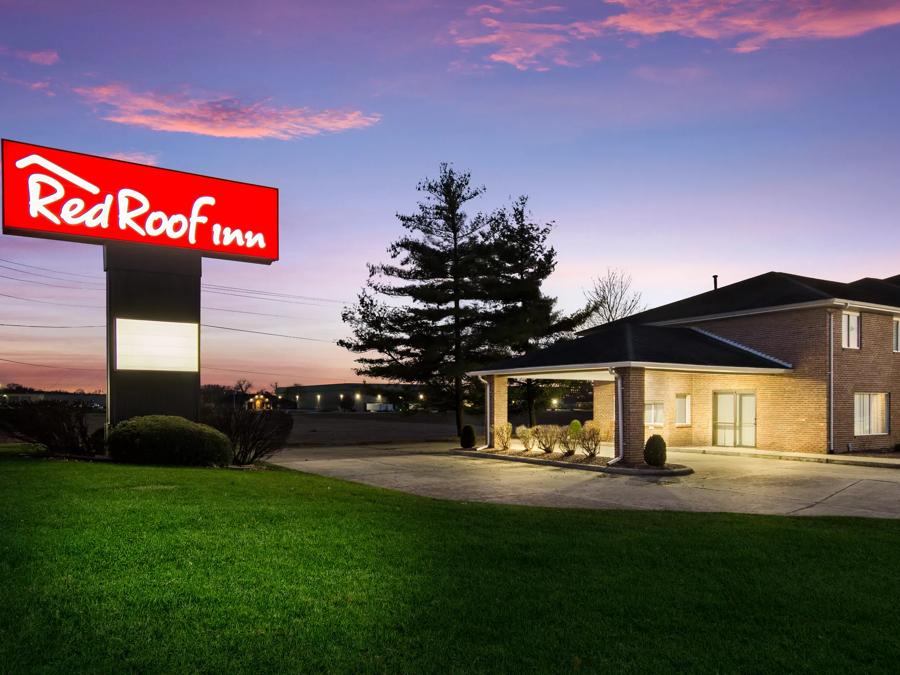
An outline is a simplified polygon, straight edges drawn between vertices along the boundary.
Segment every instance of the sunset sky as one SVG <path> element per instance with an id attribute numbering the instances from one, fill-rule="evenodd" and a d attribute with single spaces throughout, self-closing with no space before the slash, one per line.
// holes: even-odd
<path id="1" fill-rule="evenodd" d="M 330 342 L 346 335 L 339 312 L 366 280 L 366 263 L 386 260 L 386 246 L 402 232 L 394 214 L 415 208 L 415 184 L 448 160 L 488 189 L 474 209 L 491 210 L 524 192 L 538 220 L 556 222 L 552 238 L 560 263 L 547 288 L 568 311 L 578 308 L 591 277 L 613 266 L 629 272 L 651 306 L 709 289 L 714 272 L 724 284 L 773 269 L 846 281 L 900 274 L 900 0 L 715 0 L 546 0 L 314 2 L 60 2 L 0 0 L 0 137 L 279 187 L 281 196 L 281 260 L 271 266 L 204 260 L 203 282 L 285 294 L 279 301 L 204 292 L 204 322 L 316 339 L 308 341 L 208 329 L 202 336 L 203 381 L 229 383 L 244 374 L 257 385 L 354 381 L 352 356 Z M 0 235 L 0 323 L 102 326 L 105 320 L 101 247 Z M 0 327 L 0 358 L 35 365 L 0 362 L 0 381 L 63 389 L 104 388 L 104 330 L 96 327 L 60 329 Z"/>

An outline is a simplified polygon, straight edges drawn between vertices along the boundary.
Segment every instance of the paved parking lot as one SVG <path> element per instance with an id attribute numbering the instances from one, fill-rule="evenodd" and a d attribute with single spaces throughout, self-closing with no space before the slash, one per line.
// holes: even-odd
<path id="1" fill-rule="evenodd" d="M 422 443 L 418 444 L 384 444 L 364 446 L 289 448 L 272 458 L 273 463 L 294 469 L 435 498 L 555 507 L 649 509 L 794 515 L 833 515 L 900 518 L 900 469 L 874 468 L 743 457 L 727 457 L 669 452 L 669 461 L 694 467 L 695 474 L 679 478 L 654 478 L 619 476 L 580 470 L 539 466 L 447 454 L 447 443 Z"/>

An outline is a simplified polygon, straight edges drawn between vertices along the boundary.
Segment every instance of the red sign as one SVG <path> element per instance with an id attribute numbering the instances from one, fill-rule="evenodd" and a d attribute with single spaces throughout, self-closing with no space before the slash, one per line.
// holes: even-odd
<path id="1" fill-rule="evenodd" d="M 278 193 L 277 189 L 5 140 L 2 144 L 3 191 L 3 231 L 9 234 L 54 238 L 99 244 L 115 241 L 194 250 L 206 256 L 228 258 L 268 264 L 278 259 Z"/>

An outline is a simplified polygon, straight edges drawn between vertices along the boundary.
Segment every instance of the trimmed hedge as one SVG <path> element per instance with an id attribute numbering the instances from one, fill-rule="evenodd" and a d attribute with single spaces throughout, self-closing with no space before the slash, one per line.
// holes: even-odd
<path id="1" fill-rule="evenodd" d="M 644 451 L 644 459 L 647 465 L 658 467 L 664 467 L 666 463 L 666 452 L 667 448 L 666 443 L 662 436 L 655 434 L 648 438 Z"/>
<path id="2" fill-rule="evenodd" d="M 223 433 L 207 425 L 193 422 L 182 417 L 158 415 L 131 418 L 115 426 L 109 434 L 107 445 L 110 455 L 116 460 L 129 463 L 204 466 L 218 466 L 231 464 L 233 453 L 231 443 Z"/>

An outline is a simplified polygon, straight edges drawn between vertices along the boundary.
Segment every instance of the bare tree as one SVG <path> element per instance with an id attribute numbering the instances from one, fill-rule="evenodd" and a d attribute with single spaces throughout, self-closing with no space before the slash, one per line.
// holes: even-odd
<path id="1" fill-rule="evenodd" d="M 246 379 L 242 378 L 236 381 L 234 386 L 234 390 L 239 393 L 245 394 L 249 392 L 252 387 L 252 383 Z"/>
<path id="2" fill-rule="evenodd" d="M 644 310 L 644 306 L 641 301 L 642 297 L 640 292 L 632 289 L 632 277 L 623 270 L 608 267 L 605 274 L 594 278 L 591 288 L 585 291 L 585 295 L 590 305 L 595 308 L 585 323 L 583 327 L 592 327 L 602 325 L 628 316 Z"/>

